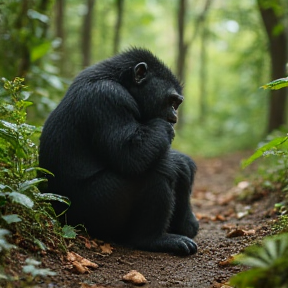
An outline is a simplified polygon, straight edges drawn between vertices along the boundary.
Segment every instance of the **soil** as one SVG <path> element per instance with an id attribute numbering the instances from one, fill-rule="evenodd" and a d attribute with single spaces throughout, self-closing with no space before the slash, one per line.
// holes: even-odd
<path id="1" fill-rule="evenodd" d="M 134 284 L 124 282 L 121 278 L 131 270 L 136 270 L 146 278 L 147 282 L 143 287 L 184 287 L 205 288 L 230 287 L 227 282 L 231 276 L 247 268 L 239 266 L 231 265 L 230 260 L 232 256 L 242 251 L 245 247 L 254 243 L 271 233 L 271 227 L 273 220 L 276 216 L 273 209 L 275 202 L 279 201 L 277 194 L 265 191 L 255 192 L 246 179 L 249 174 L 253 174 L 255 168 L 251 167 L 244 174 L 240 170 L 240 161 L 249 156 L 252 152 L 242 152 L 217 158 L 203 159 L 194 159 L 198 167 L 192 201 L 194 211 L 200 222 L 200 231 L 195 240 L 198 244 L 198 251 L 196 255 L 182 257 L 161 253 L 153 253 L 134 250 L 111 244 L 112 250 L 108 244 L 100 249 L 90 238 L 79 237 L 75 240 L 67 242 L 70 252 L 73 251 L 99 265 L 99 268 L 88 268 L 84 274 L 80 274 L 78 267 L 67 261 L 66 256 L 60 253 L 33 253 L 23 249 L 14 250 L 6 262 L 8 273 L 20 277 L 20 281 L 15 281 L 11 287 L 21 287 L 21 269 L 27 256 L 42 261 L 42 268 L 49 268 L 57 273 L 57 275 L 37 278 L 29 287 L 47 287 L 52 288 L 65 287 L 69 288 L 124 287 L 133 287 Z M 246 201 L 240 201 L 239 196 L 246 194 Z M 235 179 L 242 180 L 236 186 Z"/>

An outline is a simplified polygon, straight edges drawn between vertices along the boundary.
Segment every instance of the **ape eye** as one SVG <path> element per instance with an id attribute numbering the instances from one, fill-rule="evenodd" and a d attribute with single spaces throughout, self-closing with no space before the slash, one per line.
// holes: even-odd
<path id="1" fill-rule="evenodd" d="M 134 79 L 137 84 L 139 84 L 145 79 L 147 75 L 148 67 L 146 63 L 145 62 L 141 62 L 137 64 L 134 68 Z"/>

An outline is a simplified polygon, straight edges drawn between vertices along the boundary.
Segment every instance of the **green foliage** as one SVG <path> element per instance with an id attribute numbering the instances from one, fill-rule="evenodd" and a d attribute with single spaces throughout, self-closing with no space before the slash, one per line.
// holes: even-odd
<path id="1" fill-rule="evenodd" d="M 77 235 L 77 234 L 74 227 L 68 225 L 64 225 L 62 229 L 62 234 L 64 238 L 73 239 L 75 239 Z"/>
<path id="2" fill-rule="evenodd" d="M 268 89 L 277 90 L 288 86 L 288 77 L 284 78 L 281 78 L 268 83 L 262 86 L 261 88 L 266 89 Z"/>
<path id="3" fill-rule="evenodd" d="M 288 136 L 283 136 L 285 137 L 278 137 L 273 139 L 266 144 L 257 149 L 257 150 L 251 157 L 246 160 L 245 159 L 242 163 L 242 167 L 244 168 L 249 165 L 257 159 L 262 156 L 272 156 L 270 155 L 277 156 L 281 156 L 287 159 L 288 155 Z"/>
<path id="4" fill-rule="evenodd" d="M 11 250 L 10 249 L 15 247 L 15 246 L 11 244 L 6 240 L 6 236 L 10 235 L 10 232 L 8 230 L 4 229 L 0 229 L 0 255 L 3 254 L 4 250 L 5 251 Z"/>
<path id="5" fill-rule="evenodd" d="M 56 272 L 54 272 L 47 268 L 46 269 L 36 267 L 38 266 L 42 263 L 40 262 L 30 258 L 29 258 L 25 260 L 26 265 L 23 266 L 23 272 L 29 274 L 31 274 L 33 278 L 37 276 L 52 276 L 56 275 Z"/>
<path id="6" fill-rule="evenodd" d="M 235 263 L 252 267 L 252 269 L 240 273 L 234 276 L 230 280 L 230 284 L 234 285 L 238 288 L 278 288 L 283 288 L 288 286 L 288 234 L 282 234 L 277 236 L 266 238 L 261 246 L 252 246 L 246 249 L 245 252 L 239 255 L 235 259 Z"/>
<path id="7" fill-rule="evenodd" d="M 0 218 L 0 224 L 17 235 L 19 244 L 25 243 L 26 247 L 36 249 L 55 249 L 60 246 L 64 248 L 65 244 L 62 237 L 62 231 L 56 219 L 54 210 L 47 200 L 54 200 L 63 202 L 69 205 L 69 200 L 65 197 L 52 194 L 40 194 L 38 187 L 40 183 L 47 181 L 45 178 L 39 178 L 36 173 L 41 172 L 47 174 L 51 174 L 50 172 L 37 166 L 38 160 L 38 147 L 31 139 L 41 132 L 41 127 L 26 124 L 27 118 L 26 108 L 32 104 L 28 99 L 30 94 L 24 84 L 24 79 L 16 77 L 13 81 L 2 79 L 3 84 L 0 90 L 0 107 L 1 111 L 0 128 Z"/>
<path id="8" fill-rule="evenodd" d="M 282 234 L 264 239 L 262 246 L 252 246 L 246 249 L 244 253 L 235 258 L 237 263 L 252 267 L 252 269 L 240 273 L 231 278 L 230 283 L 238 288 L 271 288 L 269 287 L 280 288 L 288 287 L 288 234 L 283 232 L 287 231 L 288 226 L 287 215 L 287 196 L 282 203 L 278 203 L 274 206 L 282 214 L 279 218 L 274 227 L 275 232 L 282 232 Z M 272 167 L 273 171 L 272 175 L 277 175 L 277 178 L 273 180 L 281 183 L 281 188 L 284 193 L 288 191 L 288 164 L 287 160 L 288 156 L 288 135 L 278 137 L 272 137 L 269 142 L 263 145 L 248 159 L 242 162 L 242 166 L 245 167 L 253 162 L 260 157 L 277 156 L 277 166 L 274 161 Z M 265 88 L 278 89 L 288 86 L 287 78 L 283 78 L 271 82 L 261 87 Z M 265 171 L 266 175 L 270 169 L 266 169 Z"/>

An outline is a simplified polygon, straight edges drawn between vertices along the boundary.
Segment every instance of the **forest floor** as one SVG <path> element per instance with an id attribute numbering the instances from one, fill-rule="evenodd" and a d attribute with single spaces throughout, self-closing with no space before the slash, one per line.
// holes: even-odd
<path id="1" fill-rule="evenodd" d="M 252 152 L 240 152 L 218 158 L 202 159 L 194 159 L 198 167 L 192 201 L 194 211 L 200 222 L 200 231 L 195 240 L 198 244 L 198 251 L 196 255 L 185 257 L 175 256 L 163 253 L 153 253 L 133 250 L 115 245 L 104 244 L 101 248 L 97 243 L 84 237 L 80 237 L 68 243 L 69 251 L 81 255 L 84 259 L 73 259 L 67 260 L 66 256 L 59 253 L 48 253 L 44 255 L 28 252 L 22 249 L 18 249 L 12 252 L 7 262 L 10 272 L 14 275 L 19 275 L 25 259 L 32 256 L 42 262 L 42 267 L 49 268 L 58 274 L 54 276 L 50 276 L 35 279 L 34 284 L 27 287 L 69 288 L 132 287 L 136 284 L 124 282 L 122 277 L 132 270 L 136 270 L 146 278 L 147 282 L 144 287 L 179 287 L 210 288 L 231 287 L 227 283 L 230 277 L 246 268 L 239 266 L 231 265 L 230 260 L 232 256 L 242 251 L 245 247 L 258 241 L 266 235 L 271 234 L 272 221 L 276 216 L 273 209 L 275 203 L 279 201 L 278 194 L 259 189 L 257 193 L 251 193 L 254 188 L 249 185 L 248 178 L 256 169 L 252 167 L 240 172 L 240 164 L 241 160 L 250 156 Z M 86 259 L 97 264 L 98 268 L 89 267 L 89 263 L 82 263 Z M 16 281 L 11 287 L 21 287 L 21 281 Z M 246 201 L 239 200 L 239 196 L 246 194 Z M 239 184 L 235 185 L 235 179 L 240 180 Z M 75 258 L 76 254 L 70 255 Z"/>

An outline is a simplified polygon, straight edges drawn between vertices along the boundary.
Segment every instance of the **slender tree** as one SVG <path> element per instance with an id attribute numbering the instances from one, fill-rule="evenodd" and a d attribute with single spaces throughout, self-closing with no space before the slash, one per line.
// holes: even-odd
<path id="1" fill-rule="evenodd" d="M 271 1 L 257 0 L 259 9 L 267 35 L 268 39 L 270 56 L 271 60 L 271 79 L 275 80 L 276 79 L 283 77 L 286 75 L 285 67 L 288 60 L 287 51 L 287 38 L 284 27 L 281 22 L 281 15 L 279 15 L 279 11 L 275 12 L 275 6 L 281 7 L 280 0 L 275 0 Z M 278 90 L 274 90 L 270 92 L 269 105 L 268 125 L 267 130 L 268 133 L 278 128 L 286 122 L 286 114 L 287 88 Z"/>
<path id="2" fill-rule="evenodd" d="M 185 22 L 187 7 L 187 0 L 179 0 L 178 4 L 177 19 L 178 40 L 177 45 L 177 51 L 176 70 L 176 74 L 179 80 L 183 83 L 184 83 L 185 79 L 185 63 L 187 52 L 188 46 L 184 39 L 185 31 Z M 180 132 L 181 131 L 183 122 L 183 111 L 180 107 L 178 114 L 178 121 L 177 128 Z"/>
<path id="3" fill-rule="evenodd" d="M 20 58 L 19 59 L 19 63 L 17 72 L 17 76 L 25 77 L 30 68 L 31 63 L 29 47 L 28 48 L 27 44 L 19 41 L 19 48 L 18 46 Z M 23 26 L 27 25 L 27 14 L 29 7 L 29 0 L 23 0 L 21 3 L 20 13 L 17 16 L 15 23 L 15 29 L 19 31 L 21 30 Z"/>
<path id="4" fill-rule="evenodd" d="M 82 62 L 82 66 L 85 67 L 89 66 L 91 63 L 91 53 L 92 39 L 93 19 L 93 9 L 95 5 L 96 0 L 87 0 L 86 3 L 86 10 L 83 19 L 82 31 L 81 36 L 81 42 Z"/>
<path id="5" fill-rule="evenodd" d="M 124 0 L 115 0 L 117 15 L 116 21 L 115 23 L 115 27 L 114 31 L 115 31 L 113 44 L 113 50 L 114 54 L 118 53 L 119 52 L 120 40 L 121 29 L 123 21 L 123 16 Z"/>
<path id="6" fill-rule="evenodd" d="M 206 0 L 204 7 L 202 11 L 198 16 L 193 24 L 195 28 L 192 36 L 189 41 L 185 40 L 185 23 L 187 7 L 187 0 L 179 0 L 177 15 L 177 31 L 178 29 L 177 55 L 176 74 L 181 82 L 185 82 L 185 66 L 187 55 L 188 50 L 193 44 L 197 36 L 202 25 L 205 21 L 208 12 L 212 2 L 212 0 Z M 177 129 L 181 131 L 183 124 L 183 111 L 184 110 L 180 109 L 178 115 L 178 120 Z M 205 55 L 202 54 L 203 58 Z"/>
<path id="7" fill-rule="evenodd" d="M 65 0 L 56 0 L 55 5 L 55 36 L 60 39 L 61 39 L 61 42 L 58 47 L 58 53 L 60 53 L 61 59 L 59 66 L 60 67 L 61 73 L 63 73 L 65 69 L 65 52 L 64 54 L 65 46 L 65 31 L 64 27 L 65 7 Z"/>
<path id="8" fill-rule="evenodd" d="M 207 74 L 207 45 L 208 31 L 206 23 L 203 23 L 203 25 L 201 33 L 201 39 L 200 60 L 200 86 L 200 93 L 199 97 L 200 111 L 199 119 L 202 123 L 203 122 L 205 121 L 206 111 L 206 105 L 207 105 L 206 101 L 207 97 L 206 98 Z"/>

